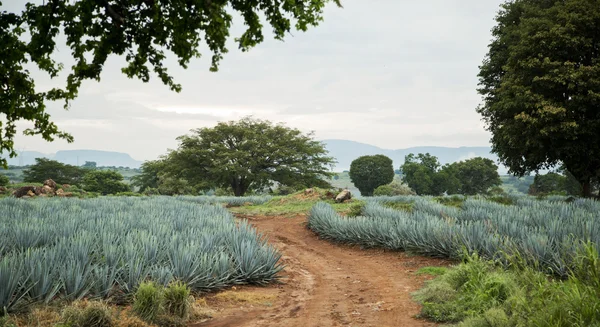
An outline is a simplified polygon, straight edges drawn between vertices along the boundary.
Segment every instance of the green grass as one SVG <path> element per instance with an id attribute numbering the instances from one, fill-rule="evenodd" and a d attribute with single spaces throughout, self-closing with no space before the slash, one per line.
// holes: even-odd
<path id="1" fill-rule="evenodd" d="M 423 267 L 418 270 L 415 274 L 418 275 L 423 275 L 440 276 L 445 274 L 448 270 L 448 268 L 444 267 Z"/>
<path id="2" fill-rule="evenodd" d="M 228 209 L 234 213 L 248 215 L 279 216 L 283 216 L 290 217 L 300 215 L 308 214 L 314 205 L 318 202 L 325 202 L 330 204 L 338 213 L 355 217 L 365 203 L 354 199 L 343 203 L 337 203 L 333 200 L 325 197 L 326 190 L 315 189 L 316 194 L 310 195 L 304 195 L 304 191 L 285 196 L 275 197 L 271 200 L 261 205 L 248 205 L 237 207 L 232 207 Z"/>
<path id="3" fill-rule="evenodd" d="M 600 262 L 593 246 L 588 244 L 585 248 L 586 253 L 579 253 L 577 267 L 567 280 L 554 279 L 521 263 L 515 258 L 510 259 L 515 264 L 509 269 L 504 269 L 497 263 L 483 260 L 476 256 L 468 257 L 465 262 L 448 270 L 440 276 L 430 282 L 422 289 L 412 295 L 422 306 L 421 317 L 437 322 L 456 324 L 461 327 L 553 326 L 557 327 L 580 326 L 600 326 Z M 435 273 L 437 269 L 432 270 L 427 267 L 422 270 Z"/>

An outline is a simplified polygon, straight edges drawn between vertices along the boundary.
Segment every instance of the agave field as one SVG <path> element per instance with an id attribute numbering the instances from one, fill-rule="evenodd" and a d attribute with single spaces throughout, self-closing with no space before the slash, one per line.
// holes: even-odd
<path id="1" fill-rule="evenodd" d="M 279 263 L 280 254 L 246 222 L 236 222 L 231 214 L 221 206 L 201 205 L 166 197 L 90 199 L 39 199 L 28 201 L 11 198 L 0 200 L 0 310 L 0 314 L 36 302 L 48 302 L 55 299 L 105 298 L 119 296 L 126 298 L 135 291 L 140 282 L 150 279 L 164 285 L 173 280 L 184 281 L 193 291 L 202 292 L 237 284 L 263 284 L 274 280 L 282 268 Z"/>
<path id="2" fill-rule="evenodd" d="M 398 197 L 378 197 L 368 201 L 360 217 L 342 217 L 327 204 L 319 203 L 313 208 L 309 217 L 309 227 L 323 238 L 339 242 L 361 245 L 367 247 L 381 247 L 394 250 L 405 250 L 424 255 L 448 258 L 457 258 L 465 251 L 496 259 L 517 255 L 528 263 L 560 276 L 566 276 L 572 266 L 574 255 L 583 242 L 591 242 L 597 246 L 600 242 L 600 203 L 593 200 L 579 199 L 569 203 L 557 197 L 546 200 L 524 197 L 514 198 L 514 205 L 503 205 L 480 198 L 467 198 L 460 208 L 442 205 L 426 197 L 402 196 Z M 411 210 L 396 210 L 383 206 L 385 202 L 411 203 Z"/>

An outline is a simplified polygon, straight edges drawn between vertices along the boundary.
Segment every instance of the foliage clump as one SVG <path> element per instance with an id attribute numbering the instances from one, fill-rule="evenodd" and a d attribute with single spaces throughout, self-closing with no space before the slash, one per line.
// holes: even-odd
<path id="1" fill-rule="evenodd" d="M 362 156 L 352 161 L 349 174 L 352 182 L 359 190 L 363 196 L 372 196 L 376 188 L 390 183 L 393 181 L 394 175 L 393 163 L 391 159 L 383 155 L 373 155 L 371 156 Z"/>
<path id="2" fill-rule="evenodd" d="M 400 168 L 402 175 L 402 181 L 405 183 L 419 195 L 431 195 L 438 196 L 444 194 L 460 194 L 467 195 L 486 194 L 490 188 L 503 184 L 497 171 L 498 167 L 490 159 L 478 157 L 442 166 L 439 162 L 437 157 L 433 156 L 428 153 L 424 154 L 421 153 L 417 155 L 410 154 L 405 157 L 405 162 Z"/>
<path id="3" fill-rule="evenodd" d="M 596 1 L 581 0 L 563 1 L 522 0 L 505 2 L 496 17 L 497 24 L 492 30 L 493 39 L 479 73 L 479 92 L 483 97 L 483 103 L 477 110 L 483 117 L 488 129 L 492 134 L 492 150 L 511 173 L 521 175 L 563 165 L 582 186 L 582 195 L 591 197 L 593 183 L 597 183 L 600 177 L 600 115 L 598 109 L 598 86 L 600 82 L 600 53 L 597 48 L 598 40 L 597 27 L 600 15 L 600 7 Z"/>
<path id="4" fill-rule="evenodd" d="M 413 294 L 415 299 L 422 304 L 421 316 L 437 322 L 456 323 L 459 327 L 558 326 L 595 326 L 600 324 L 600 318 L 597 309 L 600 304 L 600 270 L 598 254 L 593 245 L 588 244 L 581 247 L 577 254 L 576 265 L 566 281 L 554 279 L 523 264 L 522 260 L 517 256 L 506 258 L 511 263 L 510 268 L 504 269 L 496 262 L 486 261 L 475 255 L 466 258 L 465 262 L 450 269 L 441 276 L 427 283 L 425 287 Z"/>
<path id="5" fill-rule="evenodd" d="M 373 193 L 373 196 L 392 196 L 413 195 L 417 195 L 408 185 L 404 184 L 397 180 L 393 180 L 390 184 L 382 185 L 376 188 Z"/>
<path id="6" fill-rule="evenodd" d="M 109 307 L 104 303 L 97 301 L 78 301 L 80 302 L 75 302 L 64 309 L 61 316 L 62 326 L 67 327 L 115 327 L 115 321 L 113 317 L 113 313 Z"/>

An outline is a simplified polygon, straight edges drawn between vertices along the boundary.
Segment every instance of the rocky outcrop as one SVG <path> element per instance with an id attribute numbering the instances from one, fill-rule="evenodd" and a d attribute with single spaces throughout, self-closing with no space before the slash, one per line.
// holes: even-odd
<path id="1" fill-rule="evenodd" d="M 38 196 L 42 196 L 44 197 L 57 195 L 57 186 L 56 182 L 51 179 L 45 180 L 42 187 L 32 186 L 24 186 L 17 189 L 13 192 L 13 195 L 18 198 L 30 198 Z M 63 196 L 67 196 L 63 192 Z M 58 191 L 62 192 L 62 190 L 58 190 Z"/>

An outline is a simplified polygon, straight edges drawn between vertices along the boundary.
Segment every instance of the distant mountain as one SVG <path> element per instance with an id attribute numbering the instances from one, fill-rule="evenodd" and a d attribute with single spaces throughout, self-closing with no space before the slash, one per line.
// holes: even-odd
<path id="1" fill-rule="evenodd" d="M 350 165 L 353 160 L 364 155 L 384 154 L 393 160 L 395 170 L 404 163 L 405 156 L 411 153 L 417 154 L 420 153 L 429 153 L 437 157 L 442 164 L 450 163 L 476 157 L 485 157 L 497 161 L 497 156 L 491 153 L 491 147 L 457 147 L 459 148 L 443 147 L 427 146 L 393 150 L 385 149 L 362 143 L 346 140 L 323 140 L 330 155 L 337 159 L 338 162 L 334 170 L 337 171 L 349 170 Z M 499 170 L 500 175 L 506 173 L 506 168 L 501 166 Z"/>
<path id="2" fill-rule="evenodd" d="M 87 161 L 93 161 L 97 163 L 97 166 L 111 166 L 120 167 L 139 168 L 142 162 L 134 159 L 128 154 L 124 153 L 107 151 L 91 150 L 63 150 L 53 154 L 46 154 L 34 151 L 24 151 L 14 158 L 8 158 L 8 164 L 10 165 L 21 166 L 35 164 L 35 158 L 46 158 L 58 161 L 66 164 L 77 165 L 82 165 Z"/>

